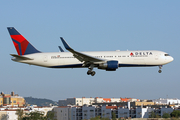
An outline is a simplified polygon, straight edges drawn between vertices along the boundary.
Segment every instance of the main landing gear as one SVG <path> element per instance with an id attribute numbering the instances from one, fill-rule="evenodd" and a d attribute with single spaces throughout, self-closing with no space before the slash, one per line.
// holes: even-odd
<path id="1" fill-rule="evenodd" d="M 87 74 L 88 75 L 94 76 L 96 73 L 97 72 L 93 71 L 94 65 L 92 63 L 89 67 L 89 71 L 88 69 Z"/>
<path id="2" fill-rule="evenodd" d="M 159 71 L 157 72 L 161 73 L 162 72 L 161 68 L 162 70 L 162 65 L 159 66 Z"/>

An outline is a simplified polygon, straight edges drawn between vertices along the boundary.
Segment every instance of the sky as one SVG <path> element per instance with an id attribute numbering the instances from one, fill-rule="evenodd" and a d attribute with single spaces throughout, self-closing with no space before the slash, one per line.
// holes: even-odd
<path id="1" fill-rule="evenodd" d="M 95 97 L 113 98 L 127 97 L 141 99 L 175 98 L 180 99 L 179 90 L 180 92 L 180 82 L 179 75 L 180 57 L 179 53 L 180 49 L 180 0 L 175 0 L 171 1 L 167 0 L 136 0 L 132 1 L 128 0 L 115 0 L 111 1 L 107 0 L 85 0 L 69 0 L 65 1 L 59 0 L 30 0 L 32 1 L 24 0 L 0 0 L 0 53 L 1 57 L 0 68 L 0 90 L 6 94 L 10 94 L 13 91 L 23 97 L 47 98 L 56 101 L 68 98 Z M 130 50 L 159 50 L 169 53 L 174 59 L 174 61 L 168 64 L 163 66 L 161 75 L 158 73 L 159 67 L 151 67 L 119 68 L 114 72 L 108 72 L 103 70 L 95 69 L 96 73 L 94 77 L 86 75 L 88 68 L 60 69 L 54 69 L 41 67 L 19 63 L 12 61 L 10 54 L 17 54 L 11 39 L 7 30 L 7 27 L 14 27 L 32 44 L 39 50 L 43 52 L 59 52 L 58 45 L 64 47 L 59 38 L 62 37 L 68 42 L 71 47 L 77 51 L 110 51 L 119 50 L 123 51 Z"/>

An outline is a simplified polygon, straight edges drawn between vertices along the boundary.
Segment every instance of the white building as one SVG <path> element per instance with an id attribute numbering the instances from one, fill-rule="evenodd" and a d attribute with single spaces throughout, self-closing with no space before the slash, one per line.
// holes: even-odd
<path id="1" fill-rule="evenodd" d="M 3 120 L 17 120 L 17 115 L 15 114 L 16 112 L 16 110 L 7 110 L 5 111 L 0 111 L 0 119 Z"/>
<path id="2" fill-rule="evenodd" d="M 77 120 L 88 119 L 93 118 L 97 116 L 99 116 L 103 118 L 107 118 L 111 119 L 112 114 L 111 116 L 112 109 L 110 109 L 105 106 L 99 107 L 100 106 L 91 105 L 89 106 L 86 105 L 82 106 L 63 106 L 54 108 L 53 111 L 55 111 L 55 118 L 58 120 Z"/>
<path id="3" fill-rule="evenodd" d="M 113 103 L 120 102 L 125 102 L 129 101 L 130 102 L 139 101 L 139 99 L 129 98 L 104 98 L 100 97 L 92 98 L 87 98 L 84 97 L 80 98 L 68 98 L 64 100 L 59 100 L 59 106 L 75 105 L 78 106 L 88 105 L 92 105 L 94 103 L 111 103 L 109 102 Z"/>
<path id="4" fill-rule="evenodd" d="M 136 108 L 136 118 L 149 118 L 149 116 L 154 109 L 152 108 L 147 108 L 149 107 L 143 108 L 140 107 Z"/>
<path id="5" fill-rule="evenodd" d="M 70 110 L 69 107 L 65 107 L 67 106 L 63 107 L 56 107 L 52 110 L 55 112 L 55 118 L 58 120 L 69 120 L 70 115 L 71 117 L 71 112 L 68 110 Z"/>
<path id="6" fill-rule="evenodd" d="M 116 118 L 149 118 L 149 114 L 150 116 L 153 110 L 155 112 L 153 113 L 160 115 L 158 116 L 162 116 L 164 113 L 168 113 L 170 114 L 175 109 L 171 108 L 164 107 L 162 108 L 152 108 L 148 107 L 144 108 L 140 107 L 134 108 L 121 107 L 117 108 L 117 106 L 101 106 L 91 105 L 89 106 L 86 105 L 82 106 L 66 106 L 58 107 L 53 109 L 55 112 L 55 116 L 57 120 L 78 120 L 94 118 L 94 117 L 99 116 L 103 118 L 107 118 L 111 119 L 112 115 L 112 112 L 115 112 L 116 116 Z"/>
<path id="7" fill-rule="evenodd" d="M 37 107 L 32 106 L 28 107 L 22 107 L 20 108 L 16 106 L 2 106 L 4 107 L 0 107 L 0 120 L 18 120 L 17 118 L 16 111 L 17 109 L 21 109 L 24 110 L 25 113 L 29 113 L 35 111 L 40 111 L 44 113 L 44 115 L 46 115 L 48 111 L 52 111 L 53 107 L 39 107 L 35 106 Z"/>
<path id="8" fill-rule="evenodd" d="M 167 99 L 159 98 L 161 99 L 156 99 L 152 101 L 156 103 L 156 104 L 160 104 L 162 105 L 165 104 L 163 105 L 174 104 L 180 104 L 180 100 L 178 99 Z"/>
<path id="9" fill-rule="evenodd" d="M 94 98 L 87 98 L 83 97 L 81 98 L 68 98 L 65 100 L 59 100 L 59 106 L 64 106 L 71 105 L 82 106 L 86 104 L 88 105 L 92 105 L 93 102 L 94 104 Z"/>

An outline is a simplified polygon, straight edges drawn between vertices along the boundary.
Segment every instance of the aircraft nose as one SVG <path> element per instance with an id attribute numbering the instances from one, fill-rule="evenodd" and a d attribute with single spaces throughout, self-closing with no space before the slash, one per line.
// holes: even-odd
<path id="1" fill-rule="evenodd" d="M 170 57 L 170 62 L 171 62 L 175 59 L 173 57 Z"/>

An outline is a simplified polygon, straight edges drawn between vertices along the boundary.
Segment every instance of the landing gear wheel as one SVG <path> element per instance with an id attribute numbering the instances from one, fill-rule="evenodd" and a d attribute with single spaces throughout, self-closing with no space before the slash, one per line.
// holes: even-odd
<path id="1" fill-rule="evenodd" d="M 95 75 L 95 71 L 92 71 L 91 74 L 91 76 L 94 76 Z"/>
<path id="2" fill-rule="evenodd" d="M 159 66 L 159 71 L 157 72 L 161 73 L 162 72 L 161 68 L 162 70 L 162 65 Z"/>
<path id="3" fill-rule="evenodd" d="M 160 73 L 163 71 L 161 70 L 157 71 Z"/>
<path id="4" fill-rule="evenodd" d="M 96 74 L 95 71 L 92 71 L 94 67 L 94 64 L 92 64 L 88 67 L 89 71 L 88 69 L 87 74 L 88 75 L 94 76 Z"/>
<path id="5" fill-rule="evenodd" d="M 89 70 L 87 71 L 87 75 L 89 75 L 93 72 L 90 70 Z"/>

